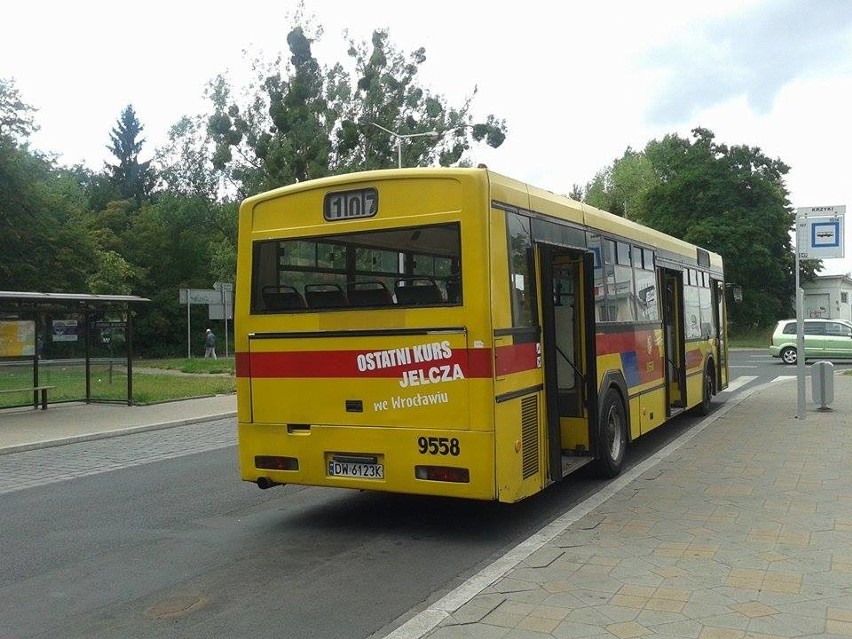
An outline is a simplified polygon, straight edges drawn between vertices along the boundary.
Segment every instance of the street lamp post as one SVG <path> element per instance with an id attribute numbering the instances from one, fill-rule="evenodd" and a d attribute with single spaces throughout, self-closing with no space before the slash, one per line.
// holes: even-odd
<path id="1" fill-rule="evenodd" d="M 402 140 L 416 137 L 429 136 L 437 136 L 442 134 L 436 131 L 420 132 L 422 133 L 402 134 L 390 130 L 372 121 L 366 121 L 365 124 L 370 124 L 395 137 L 397 150 L 399 168 L 402 168 Z"/>

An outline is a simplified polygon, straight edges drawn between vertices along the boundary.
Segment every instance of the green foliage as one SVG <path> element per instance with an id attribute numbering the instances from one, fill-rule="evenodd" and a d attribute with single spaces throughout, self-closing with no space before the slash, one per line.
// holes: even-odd
<path id="1" fill-rule="evenodd" d="M 729 347 L 734 348 L 756 348 L 767 349 L 770 343 L 772 334 L 774 330 L 774 324 L 767 327 L 754 328 L 750 327 L 733 327 L 729 334 L 728 338 Z"/>
<path id="2" fill-rule="evenodd" d="M 186 348 L 186 309 L 178 303 L 179 288 L 211 288 L 215 279 L 209 268 L 213 260 L 213 250 L 228 236 L 232 242 L 235 235 L 236 223 L 235 218 L 229 222 L 223 218 L 225 206 L 210 203 L 202 198 L 162 193 L 154 203 L 143 206 L 136 214 L 122 238 L 125 259 L 144 271 L 145 277 L 133 291 L 152 300 L 151 304 L 142 305 L 137 309 L 136 338 L 143 352 L 150 355 L 166 355 L 180 352 Z M 206 307 L 193 306 L 193 324 L 206 321 Z M 222 229 L 230 223 L 231 227 Z"/>
<path id="3" fill-rule="evenodd" d="M 744 302 L 729 300 L 728 309 L 732 326 L 744 328 L 769 326 L 779 318 L 792 314 L 794 262 L 790 236 L 795 221 L 783 179 L 789 169 L 781 160 L 768 158 L 758 147 L 719 145 L 710 130 L 695 128 L 690 141 L 673 134 L 648 143 L 642 153 L 629 148 L 612 166 L 598 173 L 585 189 L 585 201 L 721 254 L 725 262 L 727 282 L 742 287 Z M 821 265 L 818 260 L 803 263 L 803 279 L 812 278 Z"/>
<path id="4" fill-rule="evenodd" d="M 643 222 L 646 216 L 646 199 L 649 189 L 659 183 L 652 163 L 645 153 L 637 152 L 628 147 L 623 156 L 615 160 L 611 166 L 599 171 L 585 189 L 583 200 L 595 207 L 633 220 Z"/>
<path id="5" fill-rule="evenodd" d="M 169 140 L 165 146 L 157 150 L 156 161 L 162 190 L 170 193 L 199 198 L 212 202 L 217 199 L 222 180 L 221 172 L 216 170 L 213 165 L 213 155 L 214 147 L 207 135 L 206 125 L 204 116 L 184 116 L 169 130 Z"/>
<path id="6" fill-rule="evenodd" d="M 115 251 L 98 251 L 97 257 L 98 270 L 87 277 L 87 287 L 90 292 L 96 294 L 127 295 L 132 293 L 132 282 L 135 276 L 135 271 L 131 265 Z"/>
<path id="7" fill-rule="evenodd" d="M 417 81 L 418 68 L 426 61 L 425 49 L 420 48 L 406 56 L 396 50 L 390 42 L 388 32 L 384 30 L 375 30 L 369 45 L 350 42 L 349 55 L 354 61 L 356 73 L 352 102 L 342 123 L 340 137 L 349 143 L 340 145 L 336 172 L 396 167 L 401 159 L 402 166 L 442 165 L 447 166 L 460 163 L 473 142 L 483 142 L 496 148 L 505 140 L 506 123 L 489 114 L 483 122 L 474 122 L 470 110 L 476 90 L 458 107 L 449 106 L 442 97 L 420 86 Z"/>
<path id="8" fill-rule="evenodd" d="M 790 303 L 793 293 L 790 259 L 792 255 L 790 233 L 794 224 L 794 214 L 790 207 L 782 177 L 790 170 L 782 161 L 768 157 L 755 147 L 738 146 L 730 147 L 715 142 L 712 132 L 699 128 L 693 131 L 693 141 L 670 135 L 648 144 L 645 153 L 661 180 L 647 192 L 645 222 L 651 226 L 721 254 L 725 261 L 727 282 L 742 286 L 744 303 L 729 303 L 729 316 L 733 325 L 750 326 L 766 326 L 791 312 Z"/>
<path id="9" fill-rule="evenodd" d="M 0 256 L 0 279 L 7 290 L 30 290 L 47 291 L 84 290 L 86 274 L 94 262 L 94 246 L 80 222 L 80 212 L 78 208 L 85 199 L 82 191 L 69 176 L 68 172 L 55 167 L 52 161 L 30 151 L 26 145 L 19 146 L 12 137 L 0 137 Z"/>
<path id="10" fill-rule="evenodd" d="M 460 163 L 474 141 L 497 147 L 505 140 L 506 123 L 492 115 L 476 123 L 470 114 L 471 97 L 459 109 L 447 105 L 443 97 L 431 93 L 418 84 L 419 66 L 426 60 L 424 48 L 405 56 L 390 44 L 387 31 L 375 30 L 369 44 L 350 42 L 349 53 L 354 70 L 353 76 L 340 64 L 325 68 L 314 57 L 311 44 L 321 36 L 321 30 L 297 23 L 288 34 L 289 61 L 255 62 L 258 75 L 249 95 L 241 101 L 234 100 L 232 89 L 223 75 L 213 79 L 207 91 L 214 110 L 206 124 L 215 148 L 211 161 L 215 168 L 224 172 L 241 196 L 331 174 L 397 166 L 401 156 L 403 166 Z"/>
<path id="11" fill-rule="evenodd" d="M 140 360 L 135 363 L 136 368 L 153 369 L 160 369 L 178 371 L 189 374 L 205 374 L 209 375 L 234 374 L 235 370 L 234 359 L 230 358 L 219 357 L 218 359 L 195 358 L 189 359 L 170 358 L 164 359 Z"/>
<path id="12" fill-rule="evenodd" d="M 311 43 L 299 26 L 287 35 L 292 73 L 287 77 L 280 72 L 281 61 L 276 59 L 271 65 L 263 65 L 258 82 L 258 94 L 242 107 L 230 102 L 230 89 L 222 76 L 218 77 L 211 86 L 209 94 L 214 106 L 214 113 L 208 121 L 208 130 L 217 147 L 213 159 L 214 168 L 227 171 L 243 195 L 327 175 L 331 151 L 331 133 L 336 121 L 324 93 L 324 82 L 319 64 L 311 55 Z M 233 150 L 237 150 L 239 160 L 235 160 Z"/>
<path id="13" fill-rule="evenodd" d="M 233 360 L 216 360 L 218 365 L 206 366 L 200 363 L 213 360 L 183 360 L 184 365 L 178 367 L 155 360 L 134 362 L 133 380 L 133 402 L 139 404 L 153 403 L 233 393 L 236 389 L 233 374 Z M 43 367 L 40 373 L 41 382 L 58 387 L 48 392 L 49 402 L 78 401 L 85 399 L 86 370 L 82 363 L 65 365 L 61 367 Z M 92 369 L 90 380 L 90 395 L 97 400 L 127 401 L 127 382 L 126 367 L 122 365 L 111 365 Z M 32 370 L 26 367 L 6 367 L 0 371 L 0 389 L 28 388 L 32 383 Z M 32 404 L 32 392 L 0 394 L 0 408 Z M 174 374 L 183 369 L 185 374 Z"/>
<path id="14" fill-rule="evenodd" d="M 22 100 L 13 80 L 0 78 L 0 140 L 5 139 L 9 142 L 24 139 L 39 128 L 34 122 L 33 114 L 36 109 Z"/>
<path id="15" fill-rule="evenodd" d="M 139 204 L 149 196 L 153 185 L 154 177 L 149 161 L 139 162 L 139 155 L 145 139 L 140 137 L 143 127 L 138 120 L 132 105 L 128 105 L 121 114 L 116 126 L 111 130 L 110 135 L 111 144 L 108 148 L 118 160 L 117 164 L 106 163 L 106 170 L 111 183 L 123 199 L 130 199 Z"/>

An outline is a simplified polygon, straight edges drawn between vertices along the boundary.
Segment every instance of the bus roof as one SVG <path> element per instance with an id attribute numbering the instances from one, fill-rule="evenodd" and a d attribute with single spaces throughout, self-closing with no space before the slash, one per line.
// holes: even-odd
<path id="1" fill-rule="evenodd" d="M 456 177 L 467 179 L 484 180 L 488 182 L 492 200 L 515 207 L 520 211 L 565 220 L 644 244 L 665 252 L 683 256 L 693 261 L 696 255 L 697 246 L 636 222 L 532 185 L 496 172 L 484 167 L 473 168 L 455 167 L 417 167 L 413 168 L 374 170 L 329 176 L 282 187 L 249 197 L 243 202 L 243 206 L 251 208 L 259 203 L 308 189 L 327 188 L 359 182 L 376 181 L 406 177 Z M 722 270 L 722 257 L 716 253 L 709 251 L 710 265 L 715 269 Z"/>

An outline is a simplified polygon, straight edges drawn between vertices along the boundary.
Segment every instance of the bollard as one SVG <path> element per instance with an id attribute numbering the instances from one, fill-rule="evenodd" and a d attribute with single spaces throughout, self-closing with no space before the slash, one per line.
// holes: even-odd
<path id="1" fill-rule="evenodd" d="M 834 366 L 831 362 L 825 361 L 817 361 L 812 366 L 812 389 L 813 401 L 819 405 L 819 410 L 824 411 L 832 410 L 827 406 L 833 402 L 834 396 L 833 386 L 834 372 Z"/>

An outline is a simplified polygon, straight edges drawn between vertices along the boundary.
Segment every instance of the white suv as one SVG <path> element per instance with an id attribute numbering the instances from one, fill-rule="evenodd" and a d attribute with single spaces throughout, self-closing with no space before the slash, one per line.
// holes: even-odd
<path id="1" fill-rule="evenodd" d="M 803 328 L 805 359 L 839 359 L 852 358 L 852 321 L 839 319 L 805 319 Z M 797 324 L 796 319 L 788 319 L 779 321 L 772 336 L 769 350 L 772 357 L 780 357 L 785 364 L 795 364 L 797 360 L 796 340 L 797 336 Z"/>

